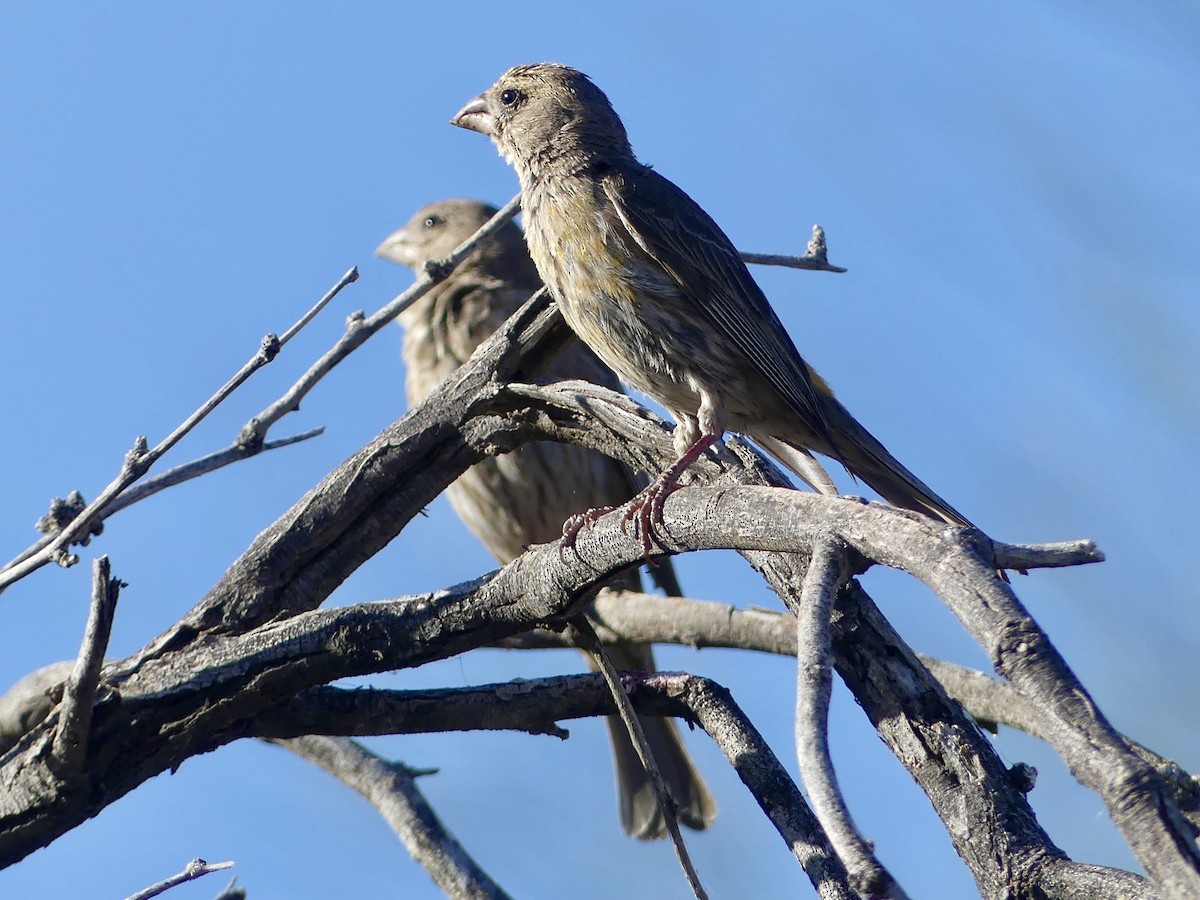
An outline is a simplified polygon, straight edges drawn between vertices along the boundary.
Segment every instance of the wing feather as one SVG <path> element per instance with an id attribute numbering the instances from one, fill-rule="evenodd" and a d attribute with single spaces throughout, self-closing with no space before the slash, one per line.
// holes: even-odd
<path id="1" fill-rule="evenodd" d="M 611 169 L 602 176 L 603 189 L 635 242 L 675 280 L 696 311 L 726 336 L 787 403 L 803 424 L 827 445 L 820 450 L 836 455 L 836 447 L 823 409 L 826 390 L 820 386 L 732 244 L 715 222 L 681 189 L 648 167 Z"/>

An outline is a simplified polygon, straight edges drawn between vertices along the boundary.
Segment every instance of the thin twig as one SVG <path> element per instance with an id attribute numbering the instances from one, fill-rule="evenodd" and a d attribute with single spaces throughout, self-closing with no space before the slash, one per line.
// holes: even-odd
<path id="1" fill-rule="evenodd" d="M 328 305 L 344 287 L 358 280 L 359 274 L 356 265 L 346 272 L 339 281 L 298 320 L 277 340 L 281 349 L 322 310 Z"/>
<path id="2" fill-rule="evenodd" d="M 823 229 L 818 225 L 814 225 L 805 255 L 799 257 L 786 255 L 740 252 L 741 259 L 748 264 L 779 266 L 799 269 L 845 273 L 848 269 L 829 264 L 827 260 L 827 248 Z"/>
<path id="3" fill-rule="evenodd" d="M 325 430 L 323 425 L 307 431 L 263 443 L 257 450 L 234 443 L 225 448 L 168 470 L 130 489 L 113 502 L 105 514 L 106 518 L 156 493 L 252 456 L 308 440 L 321 435 Z"/>
<path id="4" fill-rule="evenodd" d="M 359 313 L 348 318 L 346 330 L 330 349 L 317 360 L 286 393 L 247 422 L 238 441 L 248 447 L 262 441 L 268 429 L 283 416 L 299 407 L 301 401 L 323 377 L 362 344 L 398 316 L 401 312 L 450 275 L 480 241 L 486 239 L 515 215 L 521 206 L 519 193 L 444 260 L 427 265 L 425 270 L 410 287 L 368 318 Z"/>
<path id="5" fill-rule="evenodd" d="M 413 772 L 403 765 L 385 760 L 351 739 L 310 735 L 296 739 L 272 741 L 310 761 L 360 794 L 374 806 L 396 833 L 409 852 L 447 896 L 458 898 L 505 898 L 509 896 L 478 864 L 438 818 L 417 786 Z"/>
<path id="6" fill-rule="evenodd" d="M 160 882 L 150 886 L 130 896 L 127 900 L 148 900 L 161 894 L 167 890 L 187 882 L 195 880 L 210 873 L 230 868 L 236 864 L 232 861 L 225 861 L 211 864 L 200 858 L 196 858 L 187 864 L 184 870 Z"/>
<path id="7" fill-rule="evenodd" d="M 276 440 L 266 442 L 256 449 L 242 446 L 236 442 L 228 447 L 167 470 L 156 476 L 134 485 L 113 500 L 111 504 L 94 518 L 90 531 L 96 534 L 96 528 L 117 513 L 163 490 L 253 456 L 304 441 L 323 434 L 325 427 L 318 427 L 308 431 Z M 52 533 L 44 536 L 4 566 L 3 571 L 26 560 L 51 543 L 56 533 Z M 80 509 L 84 506 L 80 498 Z"/>
<path id="8" fill-rule="evenodd" d="M 131 450 L 127 453 L 120 472 L 101 494 L 55 536 L 46 547 L 20 563 L 0 572 L 0 591 L 52 561 L 68 567 L 79 560 L 68 552 L 70 545 L 83 535 L 87 534 L 112 501 L 146 473 L 155 463 L 250 377 L 255 372 L 272 361 L 283 345 L 275 334 L 268 334 L 263 339 L 259 349 L 234 376 L 153 449 L 147 449 L 146 437 L 139 436 Z M 317 306 L 327 302 L 329 297 L 357 278 L 357 269 L 350 269 Z M 313 313 L 310 309 L 296 324 L 307 322 Z M 289 338 L 297 332 L 297 325 L 285 332 Z"/>
<path id="9" fill-rule="evenodd" d="M 1105 556 L 1092 539 L 1079 540 L 1037 544 L 1009 544 L 993 541 L 992 547 L 997 567 L 1015 570 L 1072 566 L 1105 561 Z"/>
<path id="10" fill-rule="evenodd" d="M 52 750 L 56 762 L 64 771 L 75 772 L 80 770 L 85 760 L 94 702 L 111 630 L 120 589 L 124 584 L 112 576 L 109 557 L 103 555 L 94 561 L 92 599 L 84 636 L 79 655 L 64 688 L 61 714 Z"/>
<path id="11" fill-rule="evenodd" d="M 870 846 L 855 826 L 837 782 L 828 749 L 828 717 L 832 678 L 831 615 L 837 588 L 846 575 L 845 552 L 831 537 L 815 543 L 797 611 L 797 686 L 795 737 L 801 778 L 817 816 L 837 853 L 848 871 L 851 885 L 867 897 L 903 898 L 905 894 L 889 873 L 876 859 Z"/>
<path id="12" fill-rule="evenodd" d="M 619 715 L 654 789 L 668 834 L 689 885 L 698 900 L 707 900 L 707 895 L 691 860 L 679 827 L 675 803 L 659 770 L 640 722 L 608 654 L 600 642 L 586 616 L 581 615 L 571 619 L 572 627 L 582 635 L 583 639 L 580 643 L 591 655 L 609 688 Z"/>

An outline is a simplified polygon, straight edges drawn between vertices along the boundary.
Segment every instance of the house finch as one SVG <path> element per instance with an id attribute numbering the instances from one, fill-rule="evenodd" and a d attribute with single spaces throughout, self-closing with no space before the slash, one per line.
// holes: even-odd
<path id="1" fill-rule="evenodd" d="M 816 490 L 836 495 L 832 479 L 812 454 L 818 452 L 840 463 L 892 503 L 957 525 L 970 523 L 902 465 L 837 400 L 824 380 L 805 362 L 726 235 L 684 191 L 634 157 L 623 124 L 606 97 L 583 73 L 562 65 L 545 63 L 514 67 L 457 113 L 451 123 L 489 135 L 519 176 L 529 250 L 539 272 L 575 333 L 627 383 L 659 402 L 675 417 L 674 444 L 678 459 L 627 509 L 626 518 L 638 517 L 647 554 L 653 525 L 661 520 L 662 503 L 682 473 L 729 429 L 747 435 Z"/>
<path id="2" fill-rule="evenodd" d="M 597 452 L 566 444 L 543 442 L 524 445 L 510 454 L 484 459 L 462 475 L 447 491 L 451 506 L 502 565 L 522 553 L 526 545 L 557 540 L 565 520 L 589 507 L 621 505 L 646 484 L 627 467 Z M 475 249 L 452 274 L 399 316 L 403 327 L 408 403 L 417 404 L 470 356 L 474 349 L 510 316 L 541 284 L 519 228 L 511 221 Z M 377 255 L 419 270 L 426 261 L 443 259 L 495 214 L 496 208 L 473 200 L 447 200 L 424 207 L 379 246 Z M 693 766 L 672 720 L 648 716 L 640 721 L 655 759 L 677 805 L 680 822 L 701 830 L 715 817 L 715 803 Z M 652 785 L 621 722 L 611 717 L 608 721 L 617 777 L 621 823 L 626 832 L 643 839 L 659 838 L 666 833 Z M 582 343 L 572 341 L 546 369 L 546 380 L 579 379 L 620 390 L 615 376 Z M 609 649 L 616 668 L 634 671 L 655 670 L 650 646 L 626 644 Z M 664 566 L 655 571 L 656 580 L 670 593 L 680 594 L 672 568 Z M 636 570 L 624 574 L 611 586 L 640 591 L 641 579 Z"/>

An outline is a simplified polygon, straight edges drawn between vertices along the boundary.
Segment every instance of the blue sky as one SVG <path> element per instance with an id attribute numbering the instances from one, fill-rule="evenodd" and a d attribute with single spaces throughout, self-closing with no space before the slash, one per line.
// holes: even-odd
<path id="1" fill-rule="evenodd" d="M 0 532 L 5 560 L 29 543 L 50 498 L 78 487 L 91 499 L 111 478 L 136 434 L 160 438 L 234 372 L 268 331 L 281 331 L 352 264 L 363 279 L 174 453 L 177 463 L 224 445 L 334 340 L 351 310 L 376 308 L 409 283 L 407 272 L 370 256 L 377 243 L 426 201 L 460 195 L 501 203 L 517 192 L 516 178 L 484 138 L 448 126 L 450 115 L 512 63 L 551 59 L 581 67 L 611 96 L 638 154 L 693 195 L 744 250 L 799 253 L 815 221 L 847 275 L 755 270 L 800 349 L 853 411 L 902 460 L 994 537 L 1015 542 L 1094 537 L 1110 557 L 1103 566 L 1017 578 L 1015 587 L 1118 728 L 1196 772 L 1200 618 L 1193 568 L 1200 492 L 1193 468 L 1200 429 L 1200 104 L 1200 13 L 1181 2 L 1133 13 L 1116 5 L 1010 3 L 981 10 L 943 2 L 899 9 L 768 3 L 734 14 L 724 4 L 447 4 L 420 9 L 363 3 L 7 5 L 0 14 L 0 253 L 4 507 Z M 123 896 L 198 857 L 233 860 L 254 898 L 326 894 L 435 896 L 432 886 L 365 802 L 283 750 L 247 743 L 191 760 L 0 876 L 4 896 Z M 619 835 L 602 725 L 576 722 L 570 741 L 502 734 L 373 741 L 372 746 L 411 765 L 442 770 L 423 784 L 437 811 L 502 885 L 519 896 L 685 896 L 669 847 L 640 845 Z M 111 651 L 131 653 L 190 607 L 249 541 L 318 479 L 404 411 L 398 327 L 379 335 L 322 384 L 274 435 L 326 425 L 326 436 L 174 489 L 117 517 L 83 557 L 107 552 L 125 582 Z M 840 687 L 833 716 L 835 760 L 857 821 L 914 896 L 964 896 L 973 885 L 925 801 Z M 804 878 L 712 746 L 696 734 L 690 744 L 723 809 L 716 828 L 690 843 L 713 895 L 804 896 Z M 0 684 L 76 652 L 86 614 L 89 566 L 40 572 L 0 596 Z M 339 604 L 385 598 L 457 582 L 492 566 L 442 500 L 334 595 Z M 1006 731 L 996 741 L 1006 760 L 1031 762 L 1042 774 L 1030 799 L 1053 837 L 1078 860 L 1131 864 L 1099 801 L 1077 785 L 1043 745 Z M 664 647 L 660 666 L 701 672 L 727 684 L 790 766 L 792 672 L 787 660 Z M 976 667 L 987 661 L 935 598 L 901 575 L 872 571 L 865 583 L 914 648 Z M 575 655 L 483 653 L 372 681 L 396 687 L 468 684 L 579 669 Z M 681 559 L 681 578 L 700 597 L 778 608 L 747 566 L 730 554 Z M 175 898 L 212 896 L 222 875 L 173 892 Z"/>

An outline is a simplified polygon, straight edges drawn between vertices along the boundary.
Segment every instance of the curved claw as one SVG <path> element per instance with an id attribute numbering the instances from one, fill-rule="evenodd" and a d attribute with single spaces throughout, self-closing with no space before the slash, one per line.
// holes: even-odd
<path id="1" fill-rule="evenodd" d="M 663 514 L 664 501 L 678 486 L 675 478 L 666 478 L 661 476 L 636 495 L 628 504 L 622 518 L 622 532 L 628 534 L 626 525 L 636 519 L 638 531 L 642 541 L 644 561 L 653 568 L 656 564 L 651 556 L 655 543 L 663 546 L 657 530 L 665 525 Z"/>
<path id="2" fill-rule="evenodd" d="M 590 509 L 567 519 L 563 526 L 559 550 L 560 561 L 565 562 L 565 552 L 569 549 L 573 549 L 579 533 L 586 528 L 590 528 L 595 522 L 608 513 L 618 508 L 609 506 Z"/>

